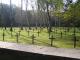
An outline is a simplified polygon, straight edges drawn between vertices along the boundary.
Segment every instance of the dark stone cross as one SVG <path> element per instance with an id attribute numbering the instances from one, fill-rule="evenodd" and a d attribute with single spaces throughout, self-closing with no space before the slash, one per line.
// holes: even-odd
<path id="1" fill-rule="evenodd" d="M 6 26 L 5 29 L 6 31 Z"/>
<path id="2" fill-rule="evenodd" d="M 25 27 L 26 32 L 27 30 L 27 28 Z"/>
<path id="3" fill-rule="evenodd" d="M 57 35 L 57 28 L 55 31 Z"/>
<path id="4" fill-rule="evenodd" d="M 4 31 L 3 34 L 3 40 L 4 42 L 5 35 Z"/>
<path id="5" fill-rule="evenodd" d="M 35 28 L 37 31 L 37 26 Z"/>
<path id="6" fill-rule="evenodd" d="M 13 30 L 12 26 L 10 29 L 11 33 Z"/>
<path id="7" fill-rule="evenodd" d="M 12 36 L 13 28 L 11 27 L 10 29 L 11 33 L 11 38 Z"/>
<path id="8" fill-rule="evenodd" d="M 67 32 L 71 31 L 70 30 L 70 28 L 67 28 Z"/>
<path id="9" fill-rule="evenodd" d="M 29 37 L 30 32 L 28 29 L 27 33 L 28 31 L 28 35 Z"/>
<path id="10" fill-rule="evenodd" d="M 41 28 L 40 26 L 40 32 L 44 31 L 43 30 L 42 26 Z"/>
<path id="11" fill-rule="evenodd" d="M 16 38 L 17 44 L 19 41 L 19 35 L 20 34 L 16 33 Z"/>
<path id="12" fill-rule="evenodd" d="M 51 32 L 49 31 L 48 30 L 49 38 L 51 36 Z"/>
<path id="13" fill-rule="evenodd" d="M 76 36 L 74 36 L 74 48 L 76 48 L 76 43 L 77 41 Z"/>
<path id="14" fill-rule="evenodd" d="M 60 35 L 61 33 L 61 39 L 63 34 L 61 31 Z"/>
<path id="15" fill-rule="evenodd" d="M 29 27 L 29 31 L 30 30 L 33 28 Z"/>
<path id="16" fill-rule="evenodd" d="M 34 41 L 36 37 L 35 38 L 34 34 L 31 36 L 32 40 L 32 44 L 34 44 Z"/>
<path id="17" fill-rule="evenodd" d="M 77 39 L 76 36 L 76 30 L 74 26 L 73 38 L 74 42 L 74 48 L 76 48 Z"/>
<path id="18" fill-rule="evenodd" d="M 66 32 L 68 31 L 64 30 L 65 36 L 66 34 Z"/>
<path id="19" fill-rule="evenodd" d="M 51 41 L 51 46 L 53 46 L 53 40 L 55 39 L 52 34 L 50 38 L 49 38 Z"/>
<path id="20" fill-rule="evenodd" d="M 40 33 L 39 29 L 38 31 L 37 34 L 38 32 L 38 36 L 39 38 Z"/>
<path id="21" fill-rule="evenodd" d="M 33 31 L 34 33 L 34 29 L 33 27 Z"/>
<path id="22" fill-rule="evenodd" d="M 23 30 L 23 27 L 21 25 L 21 30 Z"/>
<path id="23" fill-rule="evenodd" d="M 17 31 L 19 32 L 19 37 L 20 35 L 21 30 Z"/>
<path id="24" fill-rule="evenodd" d="M 78 41 L 80 40 L 77 40 L 76 36 L 73 34 L 74 35 L 73 39 L 74 43 L 74 48 L 76 48 L 77 42 Z"/>

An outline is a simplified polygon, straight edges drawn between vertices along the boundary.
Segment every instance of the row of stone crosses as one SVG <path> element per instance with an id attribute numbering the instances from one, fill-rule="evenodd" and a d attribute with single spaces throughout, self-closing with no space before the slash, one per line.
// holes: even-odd
<path id="1" fill-rule="evenodd" d="M 51 41 L 50 45 L 53 46 L 53 42 L 55 38 L 54 37 L 52 33 L 49 37 L 50 41 Z M 19 38 L 21 30 L 24 30 L 22 29 L 17 32 L 19 33 L 16 33 L 15 37 L 16 35 L 16 40 L 18 44 L 19 42 Z M 74 45 L 74 49 L 76 46 L 76 42 L 79 40 L 76 39 L 75 30 L 73 36 Z M 33 33 L 31 37 L 32 41 L 32 44 L 34 44 L 36 39 L 36 37 Z M 39 29 L 37 33 L 38 36 L 38 38 L 42 29 L 41 28 L 39 32 Z M 4 40 L 5 36 L 4 29 L 3 32 L 3 41 L 6 41 Z M 11 34 L 11 36 L 12 38 L 12 34 L 13 30 L 14 29 L 10 28 Z M 63 33 L 61 31 L 60 36 L 61 34 L 61 39 L 63 37 Z M 28 30 L 27 32 L 29 37 L 30 31 Z M 34 33 L 34 28 L 33 31 Z M 66 35 L 66 32 L 65 33 Z"/>

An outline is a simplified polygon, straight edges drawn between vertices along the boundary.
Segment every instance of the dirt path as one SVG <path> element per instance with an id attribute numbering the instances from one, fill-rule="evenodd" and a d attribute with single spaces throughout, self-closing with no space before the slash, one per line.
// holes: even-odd
<path id="1" fill-rule="evenodd" d="M 6 48 L 7 49 L 16 50 L 28 52 L 36 53 L 48 55 L 52 55 L 65 57 L 76 58 L 80 59 L 80 49 L 74 49 L 60 48 L 48 47 L 44 46 L 30 45 L 24 45 L 15 43 L 1 42 L 0 43 L 0 48 Z"/>

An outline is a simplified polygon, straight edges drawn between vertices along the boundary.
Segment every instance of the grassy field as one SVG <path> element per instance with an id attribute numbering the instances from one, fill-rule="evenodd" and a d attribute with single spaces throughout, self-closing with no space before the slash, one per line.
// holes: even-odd
<path id="1" fill-rule="evenodd" d="M 20 30 L 21 32 L 20 31 L 19 42 L 21 44 L 32 44 L 32 38 L 31 37 L 34 33 L 35 39 L 35 45 L 49 46 L 50 46 L 51 42 L 50 38 L 49 40 L 49 35 L 47 31 L 47 28 L 38 28 L 37 30 L 34 28 L 33 27 L 30 31 L 29 29 L 24 27 L 23 31 L 22 29 L 21 31 L 20 28 L 16 27 L 13 28 L 12 37 L 11 34 L 10 28 L 8 28 L 5 30 L 4 28 L 0 28 L 0 41 L 3 41 L 3 30 L 5 35 L 4 37 L 4 41 L 8 42 L 12 42 L 16 43 L 17 42 L 17 38 L 16 34 L 19 33 Z M 53 27 L 53 32 L 51 33 L 54 37 L 55 38 L 53 42 L 53 47 L 62 48 L 73 48 L 74 41 L 73 40 L 73 35 L 74 29 L 72 28 L 68 28 L 70 29 L 63 27 L 65 28 L 61 27 L 60 28 L 58 27 L 54 28 Z M 75 48 L 80 48 L 80 31 L 77 27 L 76 30 L 76 37 L 78 41 L 77 42 L 77 47 Z M 38 32 L 39 30 L 40 32 L 39 37 L 38 35 L 37 31 Z M 61 34 L 62 32 L 62 36 L 61 38 Z M 29 36 L 28 34 L 29 32 Z"/>

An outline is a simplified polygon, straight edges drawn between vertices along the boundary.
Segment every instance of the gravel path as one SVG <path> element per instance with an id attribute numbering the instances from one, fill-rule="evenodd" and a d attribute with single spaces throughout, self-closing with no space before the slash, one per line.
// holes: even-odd
<path id="1" fill-rule="evenodd" d="M 60 48 L 48 47 L 44 46 L 30 45 L 24 45 L 15 43 L 1 42 L 0 43 L 0 48 L 4 48 L 14 50 L 16 50 L 28 52 L 36 53 L 48 55 L 52 55 L 66 57 L 75 58 L 80 59 L 80 49 L 74 49 Z"/>

